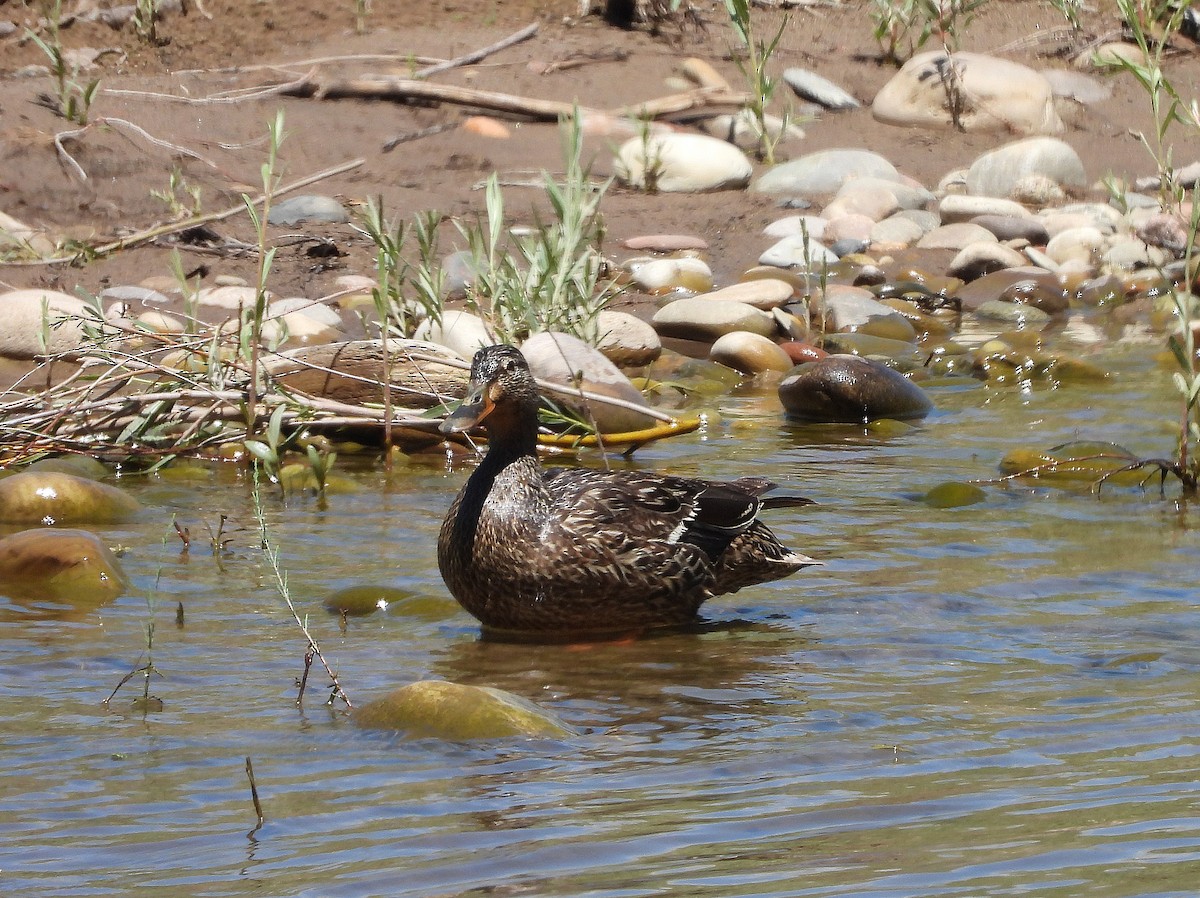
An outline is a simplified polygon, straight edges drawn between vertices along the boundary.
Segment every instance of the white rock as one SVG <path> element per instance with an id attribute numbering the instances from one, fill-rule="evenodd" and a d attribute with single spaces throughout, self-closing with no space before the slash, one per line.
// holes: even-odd
<path id="1" fill-rule="evenodd" d="M 633 280 L 639 289 L 650 293 L 673 290 L 685 290 L 693 292 L 702 292 L 712 288 L 713 276 L 711 269 L 703 260 L 692 257 L 632 260 L 627 265 Z"/>
<path id="2" fill-rule="evenodd" d="M 910 218 L 899 216 L 893 216 L 883 221 L 876 223 L 871 229 L 869 236 L 872 247 L 875 251 L 894 251 L 914 245 L 925 234 L 925 229 L 919 224 Z"/>
<path id="3" fill-rule="evenodd" d="M 774 278 L 760 278 L 740 282 L 700 296 L 706 300 L 742 302 L 765 311 L 769 311 L 787 302 L 795 292 L 792 283 Z"/>
<path id="4" fill-rule="evenodd" d="M 1048 137 L 1034 137 L 1008 144 L 978 157 L 968 169 L 967 180 L 968 190 L 971 194 L 1007 198 L 1021 181 L 1031 175 L 1041 175 L 1068 189 L 1082 189 L 1088 185 L 1083 165 L 1077 153 L 1064 141 Z"/>
<path id="5" fill-rule="evenodd" d="M 833 252 L 835 243 L 846 240 L 864 242 L 869 242 L 871 233 L 877 221 L 869 216 L 858 214 L 844 214 L 830 222 L 826 230 L 825 241 L 829 243 Z"/>
<path id="6" fill-rule="evenodd" d="M 324 303 L 316 302 L 304 297 L 290 297 L 273 301 L 269 305 L 267 311 L 267 317 L 281 317 L 294 313 L 301 314 L 327 327 L 340 328 L 343 323 L 341 316 L 337 311 Z"/>
<path id="7" fill-rule="evenodd" d="M 963 51 L 953 55 L 959 73 L 963 105 L 957 120 L 966 131 L 1012 131 L 1022 134 L 1049 134 L 1062 132 L 1064 126 L 1055 109 L 1051 86 L 1039 73 L 1020 64 L 999 58 Z M 902 126 L 955 127 L 949 107 L 949 97 L 943 74 L 947 67 L 947 53 L 939 50 L 914 55 L 877 94 L 871 111 L 878 121 Z"/>
<path id="8" fill-rule="evenodd" d="M 844 182 L 835 196 L 835 200 L 848 193 L 854 193 L 869 190 L 887 191 L 893 195 L 901 209 L 922 209 L 936 200 L 934 194 L 918 183 L 911 183 L 903 176 L 895 181 L 883 178 L 865 176 L 851 179 Z"/>
<path id="9" fill-rule="evenodd" d="M 961 222 L 941 226 L 925 234 L 917 243 L 917 247 L 923 249 L 950 249 L 959 250 L 973 243 L 984 242 L 998 242 L 993 234 L 983 227 L 967 222 Z"/>
<path id="10" fill-rule="evenodd" d="M 900 176 L 893 164 L 877 153 L 859 149 L 830 149 L 811 154 L 777 165 L 762 175 L 751 187 L 752 191 L 776 195 L 791 195 L 813 199 L 835 194 L 847 180 L 863 177 L 873 177 L 888 180 L 900 180 Z"/>
<path id="11" fill-rule="evenodd" d="M 477 316 L 467 312 L 456 310 L 447 310 L 442 312 L 440 322 L 428 317 L 418 325 L 414 334 L 414 339 L 433 342 L 451 349 L 463 359 L 470 360 L 478 349 L 498 342 L 483 320 Z"/>
<path id="12" fill-rule="evenodd" d="M 801 237 L 790 237 L 784 238 L 766 250 L 758 259 L 759 263 L 785 269 L 810 270 L 818 269 L 822 266 L 835 263 L 838 257 L 823 245 L 811 237 L 806 241 Z"/>
<path id="13" fill-rule="evenodd" d="M 740 188 L 749 183 L 753 170 L 751 163 L 738 148 L 717 138 L 696 134 L 669 132 L 651 135 L 646 141 L 635 137 L 619 147 L 614 164 L 614 174 L 623 181 L 639 189 L 647 189 L 647 169 L 650 168 L 652 185 L 661 192 L 701 192 Z"/>
<path id="14" fill-rule="evenodd" d="M 59 291 L 36 289 L 23 289 L 0 294 L 0 356 L 15 359 L 32 359 L 43 355 L 69 352 L 83 346 L 86 340 L 79 318 L 89 318 L 88 308 L 82 300 Z"/>
<path id="15" fill-rule="evenodd" d="M 714 301 L 699 296 L 674 301 L 660 309 L 653 317 L 652 324 L 660 335 L 703 341 L 711 341 L 727 333 L 744 330 L 764 336 L 773 336 L 776 331 L 775 319 L 769 314 L 744 303 L 718 300 Z"/>
<path id="16" fill-rule="evenodd" d="M 782 76 L 785 81 L 799 97 L 809 100 L 827 109 L 842 110 L 857 108 L 862 104 L 843 88 L 817 73 L 798 67 L 790 67 L 785 69 Z"/>
<path id="17" fill-rule="evenodd" d="M 988 196 L 979 196 L 951 194 L 943 197 L 938 206 L 939 215 L 944 223 L 967 221 L 981 215 L 995 215 L 1025 218 L 1032 217 L 1032 213 L 1021 204 L 1012 200 Z"/>
<path id="18" fill-rule="evenodd" d="M 616 366 L 597 349 L 570 335 L 562 333 L 544 332 L 532 336 L 522 344 L 521 350 L 536 377 L 566 386 L 577 386 L 584 390 L 649 408 L 642 394 Z M 555 402 L 568 406 L 586 415 L 594 421 L 602 433 L 617 433 L 639 430 L 654 425 L 655 419 L 648 414 L 557 393 L 552 396 Z"/>
<path id="19" fill-rule="evenodd" d="M 864 216 L 875 222 L 882 220 L 902 208 L 894 191 L 878 186 L 878 182 L 864 187 L 848 181 L 839 191 L 835 198 L 826 206 L 820 215 L 830 221 L 851 214 Z"/>
<path id="20" fill-rule="evenodd" d="M 256 302 L 257 290 L 253 287 L 242 285 L 229 284 L 203 288 L 198 291 L 196 298 L 199 305 L 203 306 L 227 309 L 253 309 Z M 266 295 L 268 302 L 272 296 L 268 290 Z"/>
<path id="21" fill-rule="evenodd" d="M 658 334 L 649 323 L 631 314 L 614 310 L 605 309 L 599 313 L 596 323 L 598 337 L 596 348 L 618 367 L 638 367 L 652 363 L 661 353 L 662 345 Z"/>
<path id="22" fill-rule="evenodd" d="M 1097 262 L 1106 245 L 1105 236 L 1095 227 L 1086 226 L 1069 229 L 1054 235 L 1046 245 L 1045 252 L 1055 263 L 1062 265 L 1069 261 L 1081 261 L 1090 264 Z"/>
<path id="23" fill-rule="evenodd" d="M 754 375 L 770 371 L 785 373 L 791 370 L 794 366 L 790 358 L 782 348 L 770 338 L 749 332 L 739 331 L 726 334 L 718 338 L 710 348 L 709 359 L 746 374 Z"/>
<path id="24" fill-rule="evenodd" d="M 757 149 L 761 144 L 761 137 L 757 120 L 750 110 L 745 109 L 735 114 L 724 113 L 704 120 L 700 126 L 706 134 L 744 149 Z M 773 115 L 766 115 L 764 119 L 765 130 L 772 141 L 802 139 L 806 136 L 804 130 L 792 122 L 787 122 L 786 131 L 783 119 Z"/>
<path id="25" fill-rule="evenodd" d="M 1163 266 L 1174 257 L 1160 248 L 1149 246 L 1141 240 L 1134 238 L 1117 239 L 1103 253 L 1101 260 L 1107 267 L 1124 269 L 1155 268 Z"/>
<path id="26" fill-rule="evenodd" d="M 806 233 L 813 239 L 822 241 L 827 221 L 823 218 L 812 215 L 793 215 L 772 222 L 763 229 L 763 235 L 776 239 L 781 239 L 787 237 L 799 237 Z"/>

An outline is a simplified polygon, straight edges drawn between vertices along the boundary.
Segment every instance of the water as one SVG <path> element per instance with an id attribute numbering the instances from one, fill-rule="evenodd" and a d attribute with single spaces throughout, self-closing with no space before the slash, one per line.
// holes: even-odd
<path id="1" fill-rule="evenodd" d="M 1173 444 L 1165 374 L 1131 352 L 1102 359 L 1122 375 L 1106 386 L 939 391 L 937 414 L 916 430 L 881 439 L 852 428 L 795 427 L 781 422 L 768 393 L 725 397 L 720 421 L 705 433 L 643 448 L 635 465 L 715 476 L 765 474 L 820 504 L 771 514 L 782 538 L 828 565 L 709 603 L 704 630 L 612 645 L 534 646 L 487 642 L 445 593 L 433 558 L 438 523 L 464 472 L 426 464 L 391 480 L 367 468 L 352 472 L 362 491 L 315 501 L 267 499 L 270 528 L 298 604 L 357 704 L 414 680 L 431 677 L 501 687 L 543 704 L 580 731 L 571 739 L 455 743 L 361 730 L 323 705 L 323 679 L 299 710 L 293 703 L 305 645 L 258 550 L 248 487 L 233 471 L 215 471 L 187 483 L 122 481 L 150 508 L 136 523 L 104 531 L 136 584 L 133 592 L 100 609 L 63 618 L 0 603 L 0 889 L 21 896 L 446 896 L 451 895 L 644 896 L 1194 896 L 1200 876 L 1200 617 L 1194 584 L 1200 554 L 1194 509 L 1133 489 L 1079 491 L 992 485 L 983 505 L 935 510 L 913 499 L 941 481 L 994 477 L 1004 451 L 1080 438 L 1111 438 L 1141 453 L 1162 454 Z M 320 600 L 356 583 L 391 586 L 413 597 L 340 630 Z M 145 625 L 153 617 L 156 713 L 133 711 L 139 679 L 102 704 L 124 675 L 145 663 Z M 204 529 L 228 513 L 229 552 L 214 559 Z M 257 832 L 244 761 L 251 756 L 267 821 Z M 169 524 L 174 513 L 195 541 L 185 556 Z"/>

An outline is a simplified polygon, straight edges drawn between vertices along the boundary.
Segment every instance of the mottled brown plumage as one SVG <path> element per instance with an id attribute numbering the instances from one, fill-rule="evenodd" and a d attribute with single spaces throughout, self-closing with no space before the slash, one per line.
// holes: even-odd
<path id="1" fill-rule="evenodd" d="M 818 562 L 783 547 L 756 515 L 762 506 L 805 504 L 807 500 L 773 500 L 760 498 L 774 485 L 755 477 L 724 483 L 644 472 L 542 467 L 536 455 L 538 389 L 523 357 L 513 346 L 498 345 L 479 350 L 472 364 L 470 389 L 462 407 L 442 425 L 446 431 L 463 430 L 482 420 L 489 434 L 489 451 L 454 501 L 443 524 L 438 543 L 439 566 L 451 594 L 488 628 L 527 631 L 608 631 L 691 622 L 705 599 L 777 578 Z"/>

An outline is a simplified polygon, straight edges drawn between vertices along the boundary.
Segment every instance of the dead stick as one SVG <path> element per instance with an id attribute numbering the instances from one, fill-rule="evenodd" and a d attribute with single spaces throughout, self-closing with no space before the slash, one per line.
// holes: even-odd
<path id="1" fill-rule="evenodd" d="M 248 755 L 245 760 L 245 767 L 250 785 L 253 803 L 257 817 L 257 825 L 252 832 L 256 831 L 263 826 L 265 819 L 258 793 L 251 759 Z"/>
<path id="2" fill-rule="evenodd" d="M 604 111 L 591 109 L 568 102 L 531 98 L 452 85 L 433 84 L 413 79 L 386 78 L 382 79 L 356 79 L 331 83 L 317 88 L 316 97 L 324 99 L 348 97 L 403 100 L 422 100 L 452 103 L 546 120 L 556 120 L 579 113 L 585 115 L 625 115 L 638 118 L 653 118 L 709 106 L 742 106 L 749 100 L 748 95 L 721 88 L 702 88 L 663 97 L 619 109 Z"/>
<path id="3" fill-rule="evenodd" d="M 416 78 L 425 78 L 446 70 L 479 61 L 487 56 L 528 39 L 538 32 L 539 25 L 535 22 L 496 43 L 452 59 L 429 66 L 414 73 Z"/>

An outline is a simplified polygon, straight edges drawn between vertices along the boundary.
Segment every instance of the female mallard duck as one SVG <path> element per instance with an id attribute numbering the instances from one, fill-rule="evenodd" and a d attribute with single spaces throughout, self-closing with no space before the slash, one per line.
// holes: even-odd
<path id="1" fill-rule="evenodd" d="M 701 604 L 708 598 L 781 577 L 818 562 L 783 547 L 757 515 L 762 506 L 808 503 L 797 499 L 774 501 L 759 498 L 774 485 L 756 477 L 722 483 L 642 472 L 565 468 L 543 469 L 536 454 L 540 394 L 524 357 L 511 345 L 482 348 L 474 357 L 466 400 L 442 425 L 443 432 L 463 431 L 482 421 L 490 438 L 487 454 L 454 500 L 442 526 L 438 546 L 439 568 L 453 596 L 488 628 L 523 631 L 609 631 L 686 623 L 694 619 Z"/>

